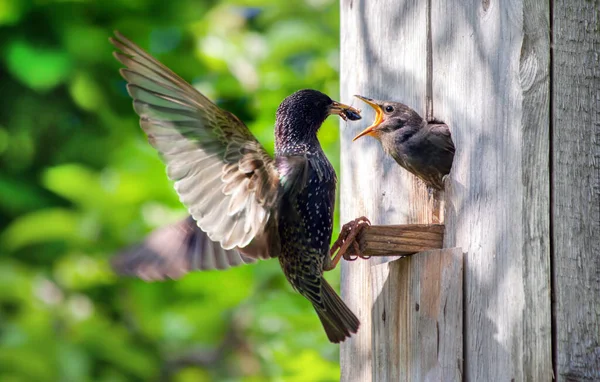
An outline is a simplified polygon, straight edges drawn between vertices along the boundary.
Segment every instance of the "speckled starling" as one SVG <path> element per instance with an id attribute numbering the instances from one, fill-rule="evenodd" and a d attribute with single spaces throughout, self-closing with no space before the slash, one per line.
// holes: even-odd
<path id="1" fill-rule="evenodd" d="M 191 270 L 214 267 L 221 268 L 258 259 L 277 257 L 287 278 L 294 288 L 312 303 L 331 342 L 341 342 L 359 329 L 359 321 L 323 277 L 323 271 L 333 268 L 337 259 L 330 258 L 329 249 L 333 222 L 336 176 L 317 139 L 317 132 L 328 115 L 334 114 L 354 120 L 360 118 L 358 110 L 330 99 L 327 95 L 315 90 L 300 90 L 287 97 L 277 109 L 275 128 L 275 159 L 270 156 L 242 122 L 234 115 L 220 108 L 169 69 L 116 31 L 116 38 L 111 38 L 112 44 L 120 50 L 114 55 L 126 68 L 121 70 L 142 128 L 167 165 L 167 172 L 182 202 L 189 210 L 191 217 L 175 226 L 167 227 L 152 234 L 141 247 L 127 252 L 114 261 L 115 269 L 121 273 L 139 276 L 149 280 L 178 277 Z"/>
<path id="2" fill-rule="evenodd" d="M 370 135 L 380 141 L 385 152 L 393 157 L 398 164 L 424 181 L 428 186 L 441 191 L 444 187 L 443 179 L 451 170 L 455 149 L 448 126 L 444 123 L 436 120 L 426 121 L 415 111 L 402 103 L 386 101 L 380 101 L 357 95 L 356 97 L 370 105 L 376 112 L 375 122 L 364 130 L 353 139 L 355 140 L 365 135 Z"/>

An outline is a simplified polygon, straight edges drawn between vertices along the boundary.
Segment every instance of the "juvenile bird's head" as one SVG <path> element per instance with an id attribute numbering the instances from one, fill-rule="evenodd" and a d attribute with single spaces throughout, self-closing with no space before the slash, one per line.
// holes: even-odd
<path id="1" fill-rule="evenodd" d="M 296 92 L 284 99 L 278 108 L 276 116 L 276 127 L 275 131 L 276 141 L 276 145 L 279 149 L 286 146 L 304 143 L 311 143 L 316 140 L 316 135 L 324 120 L 330 115 L 338 115 L 344 120 L 348 119 L 355 120 L 360 119 L 360 111 L 352 107 L 333 100 L 325 94 L 316 90 L 308 89 L 304 89 Z"/>
<path id="2" fill-rule="evenodd" d="M 380 101 L 357 95 L 354 96 L 358 98 L 366 103 L 374 109 L 376 113 L 375 122 L 352 139 L 355 140 L 365 135 L 369 135 L 379 140 L 386 138 L 386 136 L 399 134 L 409 136 L 415 133 L 422 126 L 424 121 L 418 113 L 409 107 L 401 103 L 385 101 Z"/>

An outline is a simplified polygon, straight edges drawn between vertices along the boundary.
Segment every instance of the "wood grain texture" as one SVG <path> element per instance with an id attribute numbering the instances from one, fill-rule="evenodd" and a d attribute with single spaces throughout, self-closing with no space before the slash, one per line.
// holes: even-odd
<path id="1" fill-rule="evenodd" d="M 373 366 L 373 381 L 460 381 L 462 374 L 462 304 L 463 254 L 460 248 L 422 252 L 417 255 L 374 266 L 373 270 L 378 276 L 373 287 L 373 297 L 372 322 L 379 335 L 376 334 L 374 347 L 380 351 Z"/>
<path id="2" fill-rule="evenodd" d="M 350 124 L 342 123 L 341 131 L 340 220 L 346 222 L 365 214 L 374 225 L 443 223 L 442 203 L 428 193 L 423 183 L 398 165 L 392 158 L 385 155 L 379 143 L 368 136 L 353 143 L 351 139 L 373 121 L 374 113 L 368 106 L 352 97 L 355 93 L 373 98 L 401 101 L 425 116 L 426 68 L 426 8 L 420 0 L 383 0 L 379 1 L 357 0 L 341 0 L 341 101 L 363 109 L 363 121 Z M 385 272 L 373 266 L 390 261 L 389 257 L 376 257 L 366 261 L 342 262 L 342 297 L 362 322 L 358 334 L 341 345 L 341 381 L 376 381 L 382 368 L 390 368 L 393 381 L 400 371 L 387 354 L 387 340 L 397 333 L 397 328 L 390 326 L 383 327 L 371 320 L 378 294 L 373 292 L 373 285 L 382 285 L 399 277 L 400 266 Z M 404 302 L 397 301 L 398 308 Z M 432 333 L 422 333 L 426 337 Z"/>
<path id="3" fill-rule="evenodd" d="M 445 247 L 462 247 L 465 252 L 465 379 L 473 381 L 548 381 L 552 379 L 550 275 L 549 180 L 549 3 L 530 0 L 449 2 L 440 0 L 432 0 L 433 76 L 433 97 L 436 115 L 450 126 L 457 151 L 451 176 L 446 188 L 446 223 Z"/>
<path id="4" fill-rule="evenodd" d="M 390 225 L 380 226 L 372 225 L 364 228 L 357 238 L 362 255 L 367 256 L 403 256 L 412 255 L 416 253 L 434 249 L 441 249 L 443 244 L 444 225 L 438 224 L 415 224 L 411 225 Z"/>
<path id="5" fill-rule="evenodd" d="M 556 340 L 556 372 L 558 381 L 600 381 L 600 57 L 600 1 L 596 1 L 554 2 L 554 14 L 553 33 L 555 46 L 553 68 L 553 195 L 554 269 Z"/>
<path id="6" fill-rule="evenodd" d="M 425 9 L 419 0 L 402 1 L 390 0 L 375 1 L 361 0 L 342 0 L 340 4 L 341 10 L 341 101 L 358 107 L 363 110 L 363 118 L 359 123 L 341 124 L 340 220 L 344 223 L 364 214 L 375 224 L 431 223 L 432 203 L 421 203 L 414 200 L 427 200 L 427 192 L 422 184 L 385 154 L 377 141 L 367 136 L 352 143 L 352 138 L 374 121 L 374 111 L 351 95 L 358 94 L 374 98 L 401 101 L 423 114 L 425 104 L 426 62 L 424 29 L 426 20 Z M 374 362 L 386 362 L 381 358 L 383 349 L 374 347 L 374 344 L 382 344 L 389 335 L 373 328 L 371 322 L 373 303 L 372 285 L 385 283 L 387 275 L 372 271 L 371 266 L 389 261 L 383 256 L 366 261 L 342 262 L 341 290 L 343 299 L 361 320 L 359 332 L 341 345 L 340 361 L 341 365 L 341 381 L 373 381 Z"/>

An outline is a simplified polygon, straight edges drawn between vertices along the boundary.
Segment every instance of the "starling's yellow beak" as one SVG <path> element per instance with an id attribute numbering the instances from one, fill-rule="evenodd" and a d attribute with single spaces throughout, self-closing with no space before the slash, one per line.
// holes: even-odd
<path id="1" fill-rule="evenodd" d="M 373 108 L 376 113 L 376 117 L 374 123 L 363 131 L 353 138 L 353 142 L 354 141 L 361 137 L 365 135 L 373 135 L 375 134 L 374 130 L 383 122 L 383 111 L 380 105 L 378 104 L 372 99 L 358 95 L 355 95 L 355 97 L 363 101 Z"/>
<path id="2" fill-rule="evenodd" d="M 328 113 L 330 115 L 338 115 L 345 121 L 348 119 L 352 120 L 352 121 L 361 119 L 360 113 L 361 111 L 353 107 L 340 103 L 336 101 L 333 101 L 329 108 Z"/>

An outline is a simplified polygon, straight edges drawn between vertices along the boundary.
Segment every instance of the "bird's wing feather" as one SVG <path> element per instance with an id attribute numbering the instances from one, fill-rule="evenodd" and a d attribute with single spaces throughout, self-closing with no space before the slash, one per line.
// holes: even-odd
<path id="1" fill-rule="evenodd" d="M 113 259 L 112 266 L 120 275 L 135 276 L 147 281 L 162 280 L 166 278 L 176 279 L 193 270 L 226 269 L 233 266 L 254 262 L 254 259 L 243 256 L 236 249 L 224 250 L 219 243 L 210 240 L 206 234 L 196 224 L 191 216 L 184 220 L 159 228 L 149 234 L 142 243 L 128 248 Z"/>
<path id="2" fill-rule="evenodd" d="M 127 67 L 120 72 L 128 83 L 127 88 L 133 99 L 134 108 L 140 117 L 140 123 L 150 142 L 159 152 L 166 163 L 169 178 L 175 182 L 175 188 L 181 200 L 199 226 L 212 241 L 218 242 L 226 250 L 246 246 L 258 235 L 262 233 L 268 222 L 278 197 L 279 178 L 273 160 L 242 122 L 232 114 L 220 108 L 169 69 L 122 35 L 115 31 L 116 38 L 110 38 L 110 42 L 122 52 L 114 52 L 115 57 Z"/>
<path id="3" fill-rule="evenodd" d="M 430 124 L 428 127 L 430 133 L 426 135 L 427 139 L 435 146 L 441 148 L 450 153 L 455 154 L 455 147 L 451 138 L 451 133 L 447 125 L 442 123 L 437 124 Z"/>

